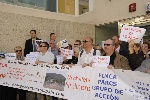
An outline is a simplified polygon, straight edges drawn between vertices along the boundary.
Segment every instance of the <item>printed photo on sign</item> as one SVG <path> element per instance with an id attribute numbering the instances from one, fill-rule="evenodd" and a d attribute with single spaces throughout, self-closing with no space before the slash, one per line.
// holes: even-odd
<path id="1" fill-rule="evenodd" d="M 59 48 L 63 48 L 68 46 L 68 43 L 66 39 L 62 40 L 61 41 L 57 43 L 57 45 Z"/>
<path id="2" fill-rule="evenodd" d="M 67 71 L 52 70 L 49 70 L 48 68 L 46 75 L 43 87 L 46 88 L 58 90 L 60 91 L 64 91 L 65 82 L 67 75 Z"/>
<path id="3" fill-rule="evenodd" d="M 35 43 L 36 41 L 36 46 L 40 46 L 41 42 L 43 42 L 43 40 L 36 40 Z"/>

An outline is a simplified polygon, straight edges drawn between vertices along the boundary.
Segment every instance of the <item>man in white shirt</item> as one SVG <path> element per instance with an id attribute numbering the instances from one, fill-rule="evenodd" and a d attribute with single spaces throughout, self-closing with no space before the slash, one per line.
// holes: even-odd
<path id="1" fill-rule="evenodd" d="M 49 63 L 53 64 L 54 62 L 54 58 L 55 58 L 53 53 L 49 51 L 48 52 L 49 44 L 46 42 L 42 42 L 40 45 L 40 52 L 37 56 L 36 64 L 41 63 Z"/>
<path id="2" fill-rule="evenodd" d="M 83 67 L 89 66 L 89 65 L 92 61 L 92 57 L 95 56 L 100 56 L 100 51 L 93 49 L 92 42 L 93 44 L 93 39 L 90 37 L 85 37 L 82 42 L 83 42 L 83 46 L 84 50 L 83 48 L 79 53 L 78 59 L 78 63 L 77 64 L 82 66 Z"/>

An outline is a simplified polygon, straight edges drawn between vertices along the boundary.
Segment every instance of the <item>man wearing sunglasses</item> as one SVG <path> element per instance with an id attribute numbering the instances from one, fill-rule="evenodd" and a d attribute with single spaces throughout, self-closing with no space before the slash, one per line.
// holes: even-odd
<path id="1" fill-rule="evenodd" d="M 52 63 L 50 64 L 54 63 L 54 58 L 55 58 L 53 53 L 50 51 L 48 51 L 49 47 L 49 44 L 46 42 L 41 42 L 40 47 L 40 52 L 37 56 L 37 59 L 35 63 L 37 64 L 40 63 Z"/>
<path id="2" fill-rule="evenodd" d="M 14 50 L 16 54 L 16 60 L 24 60 L 24 58 L 22 54 L 22 48 L 19 46 L 18 46 L 14 48 Z M 26 100 L 26 90 L 18 89 L 19 95 L 19 100 Z"/>
<path id="3" fill-rule="evenodd" d="M 115 42 L 113 40 L 109 39 L 105 41 L 104 45 L 104 49 L 105 53 L 104 56 L 110 56 L 110 62 L 108 68 L 112 69 L 113 68 L 118 69 L 122 69 L 129 70 L 130 68 L 129 63 L 127 58 L 121 55 L 116 51 L 115 50 Z"/>
<path id="4" fill-rule="evenodd" d="M 82 48 L 82 45 L 80 44 L 82 44 L 80 40 L 76 40 L 74 44 L 74 48 L 78 47 L 81 51 Z"/>
<path id="5" fill-rule="evenodd" d="M 85 37 L 82 42 L 83 42 L 83 46 L 84 50 L 83 48 L 79 53 L 78 59 L 78 63 L 77 64 L 82 66 L 83 68 L 87 66 L 91 66 L 90 65 L 92 61 L 92 57 L 98 55 L 96 56 L 100 56 L 100 51 L 97 50 L 97 52 L 94 48 L 93 50 L 93 44 L 92 46 L 93 40 L 91 37 Z"/>

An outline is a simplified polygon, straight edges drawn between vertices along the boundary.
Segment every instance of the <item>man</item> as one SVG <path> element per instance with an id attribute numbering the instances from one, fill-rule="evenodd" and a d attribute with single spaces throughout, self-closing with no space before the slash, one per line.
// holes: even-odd
<path id="1" fill-rule="evenodd" d="M 82 48 L 81 43 L 81 41 L 80 40 L 76 40 L 74 44 L 74 48 L 77 47 L 80 49 Z"/>
<path id="2" fill-rule="evenodd" d="M 56 37 L 55 33 L 52 33 L 51 32 L 50 37 L 47 41 L 47 42 L 50 46 L 50 42 L 51 40 L 56 41 Z"/>
<path id="3" fill-rule="evenodd" d="M 92 61 L 91 61 L 93 56 L 95 55 L 100 56 L 100 51 L 96 51 L 96 49 L 93 49 L 92 42 L 93 44 L 93 39 L 90 37 L 85 37 L 83 40 L 83 46 L 84 50 L 83 48 L 79 53 L 78 60 L 78 65 L 81 65 L 83 67 L 89 66 Z"/>
<path id="4" fill-rule="evenodd" d="M 50 50 L 54 55 L 55 57 L 54 64 L 57 64 L 56 56 L 58 55 L 58 48 L 56 46 L 56 41 L 52 40 L 50 40 L 50 44 L 49 42 L 51 49 L 51 51 L 49 48 L 49 52 Z"/>
<path id="5" fill-rule="evenodd" d="M 110 67 L 109 65 L 108 68 L 123 69 L 127 70 L 130 69 L 129 62 L 128 64 L 128 59 L 125 57 L 121 55 L 117 52 L 115 50 L 115 42 L 113 40 L 109 39 L 105 41 L 104 45 L 104 49 L 105 53 L 104 56 L 110 56 L 110 64 L 109 62 Z"/>
<path id="6" fill-rule="evenodd" d="M 49 51 L 48 52 L 49 46 L 50 45 L 46 42 L 41 42 L 40 47 L 40 52 L 37 56 L 36 64 L 41 63 L 49 63 L 53 64 L 54 62 L 54 58 L 55 58 L 53 53 Z"/>
<path id="7" fill-rule="evenodd" d="M 119 36 L 113 36 L 112 39 L 115 43 L 115 50 L 121 55 L 126 57 L 127 59 L 128 57 L 128 50 L 121 45 L 121 41 L 119 41 Z"/>
<path id="8" fill-rule="evenodd" d="M 149 73 L 150 75 L 150 59 L 147 59 L 142 62 L 141 66 L 134 70 L 137 71 L 144 72 L 145 73 Z"/>
<path id="9" fill-rule="evenodd" d="M 56 46 L 56 42 L 54 40 L 50 40 L 50 43 L 51 51 L 54 55 L 56 59 L 56 55 L 58 55 L 58 50 Z"/>
<path id="10" fill-rule="evenodd" d="M 14 50 L 16 54 L 16 60 L 24 60 L 24 58 L 22 54 L 22 48 L 19 46 L 18 46 L 14 48 Z"/>
<path id="11" fill-rule="evenodd" d="M 48 50 L 49 49 L 49 44 L 47 42 L 41 42 L 41 44 L 40 44 L 40 53 L 37 55 L 37 59 L 35 63 L 38 64 L 38 63 L 50 63 L 50 64 L 53 64 L 54 63 L 54 59 L 55 59 L 54 54 L 51 51 Z M 57 100 L 57 98 L 56 97 L 52 97 L 52 100 Z M 46 99 L 46 95 L 44 95 L 44 100 Z M 54 43 L 54 40 L 53 43 Z M 52 40 L 51 40 L 52 41 Z M 52 42 L 51 42 L 52 43 Z"/>
<path id="12" fill-rule="evenodd" d="M 18 46 L 14 48 L 14 50 L 16 54 L 16 60 L 24 60 L 24 58 L 22 54 L 22 48 L 19 46 Z M 19 100 L 26 100 L 26 90 L 18 89 L 19 93 Z"/>
<path id="13" fill-rule="evenodd" d="M 36 30 L 32 30 L 30 31 L 31 39 L 26 40 L 25 44 L 24 55 L 25 56 L 31 52 L 36 52 L 36 45 L 35 40 L 42 40 L 36 37 Z"/>
<path id="14" fill-rule="evenodd" d="M 150 51 L 149 53 L 150 47 L 150 43 L 148 41 L 144 41 L 142 45 L 142 52 L 144 53 L 146 58 L 149 59 L 150 57 Z"/>

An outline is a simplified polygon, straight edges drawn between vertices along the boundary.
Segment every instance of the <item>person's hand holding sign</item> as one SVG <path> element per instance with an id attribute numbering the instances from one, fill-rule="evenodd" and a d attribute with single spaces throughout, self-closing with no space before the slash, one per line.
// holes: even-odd
<path id="1" fill-rule="evenodd" d="M 129 50 L 130 54 L 134 53 L 133 47 L 134 45 L 134 40 L 130 39 L 129 41 L 128 39 L 129 46 Z"/>

